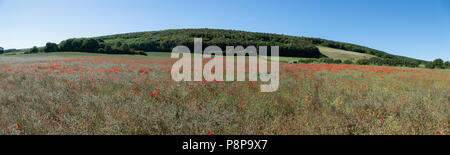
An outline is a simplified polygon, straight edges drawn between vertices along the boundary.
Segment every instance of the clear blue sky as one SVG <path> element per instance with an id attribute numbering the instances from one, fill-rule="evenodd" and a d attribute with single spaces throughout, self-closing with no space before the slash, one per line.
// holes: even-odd
<path id="1" fill-rule="evenodd" d="M 429 60 L 439 57 L 450 61 L 450 0 L 110 0 L 0 0 L 0 46 L 6 48 L 28 48 L 35 45 L 42 46 L 49 41 L 58 43 L 65 39 L 76 37 L 86 37 L 131 32 L 184 28 L 210 28 L 231 29 L 284 34 L 300 36 L 316 37 L 358 44 L 390 52 L 394 54 Z"/>

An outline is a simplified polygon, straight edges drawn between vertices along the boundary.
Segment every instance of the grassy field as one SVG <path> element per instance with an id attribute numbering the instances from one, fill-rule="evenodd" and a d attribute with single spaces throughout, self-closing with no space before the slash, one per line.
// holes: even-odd
<path id="1" fill-rule="evenodd" d="M 326 47 L 321 46 L 317 46 L 322 54 L 328 57 L 333 59 L 350 60 L 366 59 L 370 58 L 375 57 L 375 56 L 367 54 L 348 51 L 337 49 Z"/>
<path id="2" fill-rule="evenodd" d="M 450 70 L 437 70 L 344 65 L 296 64 L 282 63 L 280 67 L 281 77 L 279 91 L 272 93 L 260 93 L 259 86 L 261 82 L 173 82 L 170 77 L 170 67 L 177 59 L 168 59 L 169 53 L 157 53 L 149 52 L 149 56 L 109 55 L 78 53 L 59 53 L 12 56 L 0 56 L 0 134 L 136 134 L 140 135 L 153 134 L 161 135 L 184 134 L 206 135 L 212 133 L 217 135 L 226 134 L 255 134 L 259 135 L 278 134 L 342 134 L 346 135 L 407 134 L 445 135 L 449 133 Z"/>

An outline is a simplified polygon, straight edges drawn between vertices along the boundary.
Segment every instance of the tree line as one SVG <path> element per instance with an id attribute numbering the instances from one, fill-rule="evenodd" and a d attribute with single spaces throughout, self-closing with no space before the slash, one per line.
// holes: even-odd
<path id="1" fill-rule="evenodd" d="M 73 38 L 65 40 L 58 44 L 49 42 L 43 47 L 39 48 L 35 46 L 24 53 L 26 54 L 30 54 L 44 52 L 64 52 L 69 51 L 86 52 L 93 53 L 116 54 L 134 54 L 147 55 L 144 51 L 137 51 L 131 48 L 127 44 L 123 44 L 119 42 L 115 43 L 117 44 L 111 45 L 105 44 L 103 40 L 99 39 L 89 38 Z"/>
<path id="2" fill-rule="evenodd" d="M 335 64 L 347 64 L 352 65 L 350 64 L 363 65 L 371 65 L 384 66 L 405 67 L 410 67 L 414 68 L 416 67 L 420 67 L 420 65 L 425 65 L 426 68 L 433 69 L 450 69 L 450 62 L 448 61 L 445 62 L 441 59 L 437 59 L 433 61 L 424 63 L 421 63 L 413 61 L 406 61 L 403 59 L 386 59 L 375 57 L 367 59 L 360 59 L 355 61 L 351 60 L 344 60 L 337 59 L 325 58 L 313 59 L 315 58 L 301 59 L 295 62 L 297 63 L 301 63 L 308 64 L 316 63 Z"/>
<path id="3" fill-rule="evenodd" d="M 435 59 L 434 61 L 429 62 L 425 64 L 425 67 L 431 69 L 450 69 L 450 62 L 448 61 L 444 62 L 442 59 L 438 58 L 439 59 Z"/>

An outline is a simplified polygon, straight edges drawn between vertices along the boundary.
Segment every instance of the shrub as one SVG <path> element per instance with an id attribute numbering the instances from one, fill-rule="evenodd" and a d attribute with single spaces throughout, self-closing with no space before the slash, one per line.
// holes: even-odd
<path id="1" fill-rule="evenodd" d="M 333 64 L 334 63 L 337 64 L 341 64 L 343 62 L 341 61 L 343 60 L 338 59 L 334 60 Z"/>
<path id="2" fill-rule="evenodd" d="M 371 62 L 367 59 L 361 59 L 357 61 L 356 64 L 361 65 L 369 65 L 370 63 Z"/>
<path id="3" fill-rule="evenodd" d="M 29 50 L 30 55 L 31 54 L 38 53 L 39 51 L 39 49 L 35 46 Z"/>
<path id="4" fill-rule="evenodd" d="M 347 64 L 353 64 L 354 62 L 350 60 L 346 60 L 342 63 Z"/>

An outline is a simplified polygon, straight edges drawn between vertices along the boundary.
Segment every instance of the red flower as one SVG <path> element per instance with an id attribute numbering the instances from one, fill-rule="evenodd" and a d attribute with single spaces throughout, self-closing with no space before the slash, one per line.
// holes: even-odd
<path id="1" fill-rule="evenodd" d="M 154 92 L 150 91 L 151 94 L 154 95 L 159 95 L 159 92 L 158 91 Z"/>

